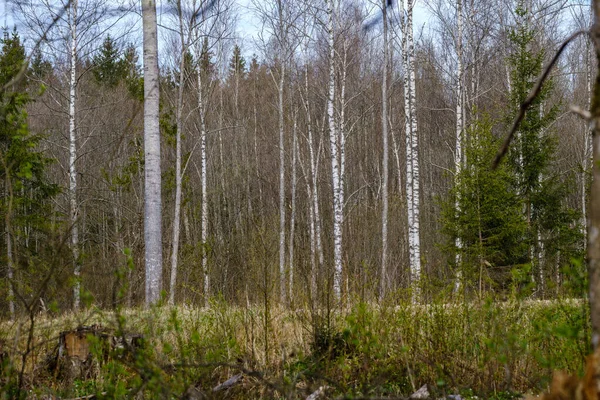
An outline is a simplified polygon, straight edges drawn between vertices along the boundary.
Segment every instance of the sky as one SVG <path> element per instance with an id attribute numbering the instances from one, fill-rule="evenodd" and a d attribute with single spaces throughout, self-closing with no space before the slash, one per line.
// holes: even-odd
<path id="1" fill-rule="evenodd" d="M 253 0 L 236 0 L 238 13 L 237 32 L 244 56 L 249 59 L 254 54 L 260 54 L 260 50 L 257 45 L 259 41 L 260 21 L 254 12 Z M 8 0 L 0 0 L 0 23 L 11 31 L 17 19 L 12 13 L 12 10 Z M 425 0 L 416 1 L 414 17 L 414 26 L 415 32 L 419 30 L 428 23 L 428 13 L 424 4 Z M 131 38 L 129 40 L 133 41 L 135 45 L 140 46 L 140 55 L 141 53 L 141 29 L 139 29 L 139 39 Z M 163 42 L 167 36 L 163 31 L 160 35 L 162 43 L 160 47 L 163 47 L 167 44 Z M 167 20 L 163 17 L 159 16 L 159 22 Z M 166 0 L 157 0 L 158 4 Z M 141 28 L 141 20 L 139 24 Z"/>

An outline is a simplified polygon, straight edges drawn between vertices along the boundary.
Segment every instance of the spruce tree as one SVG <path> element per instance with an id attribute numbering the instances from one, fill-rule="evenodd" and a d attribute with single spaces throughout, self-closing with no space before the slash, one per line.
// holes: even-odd
<path id="1" fill-rule="evenodd" d="M 0 182 L 2 197 L 0 204 L 0 219 L 2 226 L 2 263 L 7 266 L 7 286 L 3 287 L 2 301 L 8 298 L 10 312 L 14 312 L 14 295 L 30 289 L 34 284 L 33 279 L 40 274 L 37 255 L 47 246 L 31 246 L 30 243 L 49 242 L 43 238 L 50 230 L 49 222 L 52 211 L 49 200 L 59 192 L 57 185 L 49 183 L 45 175 L 46 168 L 52 160 L 37 148 L 42 136 L 31 134 L 27 123 L 26 105 L 31 101 L 26 89 L 28 85 L 27 74 L 13 85 L 0 93 Z M 17 32 L 6 36 L 0 42 L 0 87 L 3 87 L 16 77 L 25 62 L 25 51 Z M 25 275 L 33 278 L 26 281 Z"/>
<path id="2" fill-rule="evenodd" d="M 500 142 L 492 133 L 492 123 L 484 116 L 477 119 L 467 132 L 469 140 L 465 149 L 467 163 L 457 176 L 456 185 L 451 191 L 450 196 L 442 205 L 443 231 L 448 237 L 447 248 L 450 262 L 454 262 L 456 252 L 460 252 L 462 265 L 456 267 L 462 271 L 463 287 L 480 291 L 486 288 L 506 288 L 510 282 L 511 271 L 526 261 L 527 247 L 523 241 L 527 226 L 522 216 L 522 201 L 513 189 L 514 175 L 507 164 L 502 165 L 494 172 L 489 167 Z M 455 238 L 461 238 L 462 248 L 456 248 Z M 456 211 L 455 198 L 459 198 L 459 212 Z"/>
<path id="3" fill-rule="evenodd" d="M 526 114 L 515 136 L 515 141 L 508 154 L 508 163 L 514 174 L 514 189 L 523 199 L 523 217 L 527 223 L 528 263 L 531 267 L 531 280 L 536 284 L 538 292 L 543 295 L 549 275 L 555 276 L 560 265 L 582 251 L 580 230 L 577 226 L 578 217 L 575 211 L 567 206 L 565 200 L 568 194 L 567 185 L 569 176 L 564 174 L 559 175 L 553 167 L 556 151 L 556 135 L 549 129 L 558 116 L 558 104 L 548 106 L 553 87 L 553 82 L 551 78 L 544 85 Z M 511 32 L 509 37 L 514 49 L 508 60 L 511 72 L 510 108 L 506 119 L 512 122 L 519 111 L 520 104 L 524 102 L 542 70 L 544 50 L 534 53 L 532 49 L 535 43 L 534 31 L 527 25 L 527 10 L 519 6 L 515 12 L 519 21 L 516 29 Z"/>

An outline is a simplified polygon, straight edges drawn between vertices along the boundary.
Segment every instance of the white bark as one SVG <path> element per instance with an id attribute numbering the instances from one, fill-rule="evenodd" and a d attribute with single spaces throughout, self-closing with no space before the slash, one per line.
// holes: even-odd
<path id="1" fill-rule="evenodd" d="M 457 36 L 456 41 L 457 63 L 457 69 L 456 74 L 457 78 L 456 87 L 456 135 L 455 160 L 455 170 L 454 181 L 455 187 L 458 187 L 460 174 L 462 169 L 463 157 L 463 141 L 464 123 L 463 119 L 464 107 L 463 65 L 462 61 L 463 55 L 463 13 L 462 0 L 457 0 L 456 4 L 457 8 Z M 455 238 L 456 256 L 455 262 L 457 270 L 455 286 L 457 292 L 460 287 L 462 276 L 462 259 L 461 255 L 462 247 L 462 243 L 460 234 Z M 455 209 L 456 215 L 460 214 L 460 198 L 458 192 L 456 192 Z"/>
<path id="2" fill-rule="evenodd" d="M 306 120 L 308 135 L 307 139 L 308 143 L 310 167 L 310 183 L 307 182 L 307 192 L 310 198 L 311 232 L 314 236 L 311 240 L 311 255 L 313 261 L 311 275 L 311 292 L 313 299 L 316 298 L 317 288 L 317 277 L 323 267 L 324 261 L 324 256 L 321 237 L 321 225 L 318 194 L 318 162 L 314 147 L 312 124 L 310 105 L 308 78 L 308 64 L 305 67 L 305 87 L 306 97 L 304 104 L 306 115 Z M 318 263 L 319 269 L 317 270 L 314 265 L 315 253 L 318 258 Z"/>
<path id="3" fill-rule="evenodd" d="M 327 0 L 326 4 L 328 19 L 327 27 L 328 33 L 329 59 L 329 76 L 327 106 L 327 112 L 330 134 L 331 163 L 332 173 L 334 224 L 333 234 L 334 236 L 334 265 L 333 294 L 336 301 L 341 300 L 342 260 L 342 214 L 341 191 L 339 153 L 340 144 L 335 122 L 334 110 L 335 92 L 335 59 L 334 36 L 334 9 L 333 0 Z"/>
<path id="4" fill-rule="evenodd" d="M 80 306 L 80 296 L 81 286 L 80 277 L 81 267 L 79 253 L 79 234 L 77 221 L 78 217 L 77 186 L 77 171 L 76 167 L 77 153 L 76 120 L 76 98 L 77 78 L 76 74 L 77 60 L 77 22 L 78 0 L 72 0 L 70 10 L 70 31 L 71 35 L 70 58 L 69 108 L 69 188 L 68 193 L 70 209 L 71 239 L 71 248 L 74 266 L 74 275 L 75 279 L 74 290 L 74 299 L 73 306 L 76 311 Z"/>
<path id="5" fill-rule="evenodd" d="M 182 11 L 181 1 L 179 0 L 177 4 L 178 9 L 179 29 L 179 34 L 181 49 L 180 57 L 178 91 L 176 110 L 176 149 L 175 172 L 175 194 L 174 215 L 172 237 L 171 262 L 170 291 L 169 289 L 169 304 L 174 306 L 175 298 L 178 262 L 178 256 L 180 233 L 182 186 L 181 149 L 181 141 L 183 125 L 182 111 L 183 107 L 183 99 L 185 80 L 185 55 L 187 50 L 187 46 L 184 35 L 184 25 Z"/>
<path id="6" fill-rule="evenodd" d="M 202 52 L 199 38 L 200 34 L 196 30 L 196 48 L 197 60 L 196 70 L 197 76 L 197 86 L 198 106 L 200 121 L 201 137 L 200 139 L 201 177 L 201 241 L 202 245 L 201 258 L 202 271 L 204 279 L 204 301 L 206 307 L 208 305 L 210 290 L 210 278 L 208 268 L 207 246 L 208 220 L 208 206 L 207 183 L 207 135 L 205 117 L 206 107 L 203 94 L 203 87 L 201 58 Z"/>
<path id="7" fill-rule="evenodd" d="M 289 243 L 289 294 L 290 304 L 293 300 L 294 268 L 294 247 L 295 229 L 296 207 L 297 172 L 297 155 L 298 151 L 297 138 L 297 112 L 294 116 L 292 135 L 292 147 L 291 196 L 290 230 Z"/>
<path id="8" fill-rule="evenodd" d="M 284 117 L 284 94 L 286 54 L 285 49 L 285 43 L 283 23 L 283 5 L 281 0 L 277 1 L 278 14 L 279 38 L 278 37 L 281 62 L 281 69 L 278 90 L 278 109 L 279 131 L 279 192 L 280 223 L 279 240 L 279 261 L 280 283 L 280 301 L 285 304 L 286 298 L 286 282 L 285 259 L 285 220 L 286 216 L 285 207 L 285 140 Z"/>
<path id="9" fill-rule="evenodd" d="M 285 149 L 284 145 L 285 137 L 284 126 L 283 87 L 285 80 L 285 67 L 282 63 L 281 68 L 281 72 L 278 90 L 278 103 L 279 125 L 279 184 L 279 197 L 280 219 L 279 246 L 279 260 L 280 282 L 280 301 L 285 304 L 286 296 L 285 249 L 285 220 L 286 216 L 285 203 Z"/>
<path id="10" fill-rule="evenodd" d="M 160 147 L 159 112 L 159 78 L 157 40 L 156 0 L 142 0 L 144 79 L 144 142 L 145 164 L 145 209 L 144 228 L 146 281 L 145 286 L 146 304 L 147 306 L 157 303 L 160 297 L 162 269 L 162 236 Z"/>
<path id="11" fill-rule="evenodd" d="M 592 132 L 590 131 L 588 121 L 583 121 L 584 143 L 581 183 L 582 220 L 582 231 L 585 239 L 584 243 L 587 245 L 587 200 L 586 196 L 587 190 L 588 170 L 591 163 L 592 149 Z M 591 86 L 592 82 L 591 61 L 591 48 L 589 39 L 586 43 L 586 53 L 585 57 L 586 61 L 586 96 L 587 100 L 586 109 L 591 110 Z"/>
<path id="12" fill-rule="evenodd" d="M 413 0 L 407 0 L 406 20 L 403 38 L 405 73 L 404 80 L 405 92 L 406 136 L 407 166 L 407 199 L 409 250 L 409 261 L 412 286 L 419 283 L 421 271 L 420 259 L 419 196 L 419 178 L 418 143 L 415 92 L 415 82 L 414 51 L 412 18 L 413 10 Z"/>
<path id="13" fill-rule="evenodd" d="M 388 32 L 387 9 L 387 0 L 382 0 L 383 24 L 383 62 L 382 85 L 382 149 L 383 153 L 382 160 L 382 239 L 381 265 L 380 278 L 379 299 L 383 300 L 387 287 L 387 264 L 388 242 L 388 209 L 389 205 L 388 200 L 389 159 L 388 128 L 388 103 L 387 86 L 388 64 Z"/>

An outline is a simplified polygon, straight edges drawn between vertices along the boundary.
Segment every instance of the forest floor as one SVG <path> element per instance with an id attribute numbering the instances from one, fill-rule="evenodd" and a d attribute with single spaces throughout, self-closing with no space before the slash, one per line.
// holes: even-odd
<path id="1" fill-rule="evenodd" d="M 58 398 L 237 398 L 305 398 L 321 388 L 323 398 L 405 398 L 427 383 L 433 398 L 459 394 L 464 398 L 516 399 L 521 393 L 538 393 L 546 389 L 555 369 L 581 374 L 588 349 L 589 315 L 587 302 L 569 299 L 548 301 L 477 302 L 415 306 L 409 303 L 386 306 L 358 303 L 344 310 L 312 312 L 307 309 L 291 310 L 277 307 L 237 307 L 216 301 L 209 308 L 167 307 L 105 311 L 91 308 L 77 314 L 41 315 L 0 323 L 1 397 Z M 83 340 L 85 351 L 71 357 L 67 333 L 84 326 L 79 340 Z"/>

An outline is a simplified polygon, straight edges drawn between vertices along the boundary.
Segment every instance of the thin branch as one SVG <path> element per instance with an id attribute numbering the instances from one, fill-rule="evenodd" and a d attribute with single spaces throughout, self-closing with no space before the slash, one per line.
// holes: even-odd
<path id="1" fill-rule="evenodd" d="M 492 165 L 492 169 L 496 169 L 499 164 L 507 152 L 511 142 L 530 105 L 540 93 L 542 86 L 547 79 L 550 72 L 569 43 L 582 34 L 590 34 L 590 30 L 579 30 L 573 34 L 563 42 L 551 61 L 548 65 L 532 90 L 524 102 L 520 106 L 519 114 L 517 116 L 510 132 L 496 156 Z"/>

